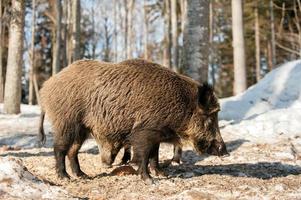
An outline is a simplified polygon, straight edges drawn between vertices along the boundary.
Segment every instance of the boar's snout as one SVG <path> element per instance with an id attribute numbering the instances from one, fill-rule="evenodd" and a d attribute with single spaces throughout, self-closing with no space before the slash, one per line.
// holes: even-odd
<path id="1" fill-rule="evenodd" d="M 207 148 L 207 153 L 211 155 L 222 156 L 229 156 L 229 154 L 226 147 L 225 143 L 222 141 L 213 140 L 210 145 L 208 149 Z"/>

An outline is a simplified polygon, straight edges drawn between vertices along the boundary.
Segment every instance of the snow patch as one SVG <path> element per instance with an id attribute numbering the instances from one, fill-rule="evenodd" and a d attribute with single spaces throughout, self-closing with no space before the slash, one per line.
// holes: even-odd
<path id="1" fill-rule="evenodd" d="M 297 60 L 285 64 L 268 73 L 260 82 L 251 87 L 243 93 L 233 97 L 227 98 L 221 100 L 221 106 L 220 119 L 225 120 L 228 122 L 223 131 L 229 132 L 235 134 L 240 134 L 245 138 L 258 141 L 261 140 L 266 141 L 273 140 L 282 135 L 290 137 L 294 137 L 301 134 L 301 85 L 300 81 L 301 73 L 301 60 Z"/>
<path id="2" fill-rule="evenodd" d="M 56 186 L 52 186 L 43 182 L 43 181 L 39 179 L 29 172 L 23 165 L 21 160 L 8 157 L 3 157 L 5 158 L 0 158 L 0 193 L 4 194 L 9 197 L 24 199 L 56 199 L 67 198 L 65 197 L 71 198 L 66 191 Z"/>

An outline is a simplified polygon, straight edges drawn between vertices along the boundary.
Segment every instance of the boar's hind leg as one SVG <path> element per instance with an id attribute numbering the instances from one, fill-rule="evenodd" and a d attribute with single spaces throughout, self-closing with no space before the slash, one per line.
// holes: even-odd
<path id="1" fill-rule="evenodd" d="M 68 138 L 68 134 L 64 134 L 63 131 L 58 131 L 56 130 L 54 134 L 54 152 L 56 163 L 56 170 L 59 177 L 60 178 L 68 178 L 69 180 L 70 176 L 69 176 L 66 171 L 65 158 L 67 153 L 70 146 L 70 139 Z"/>
<path id="2" fill-rule="evenodd" d="M 68 155 L 67 153 L 70 162 L 70 166 L 73 174 L 78 177 L 86 178 L 88 177 L 80 168 L 78 157 L 78 152 L 86 139 L 88 135 L 88 130 L 85 128 L 81 128 L 79 132 L 79 134 L 75 134 L 75 137 L 68 151 Z"/>

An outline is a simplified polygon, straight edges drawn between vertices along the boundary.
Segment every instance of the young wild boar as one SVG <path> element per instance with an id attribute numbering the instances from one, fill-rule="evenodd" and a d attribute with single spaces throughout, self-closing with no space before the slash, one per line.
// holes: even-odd
<path id="1" fill-rule="evenodd" d="M 219 131 L 217 114 L 219 110 L 219 105 L 212 88 L 206 84 L 199 84 L 187 77 L 181 76 L 157 64 L 144 60 L 134 59 L 115 64 L 88 60 L 78 61 L 72 64 L 45 82 L 40 92 L 41 96 L 42 120 L 45 112 L 52 123 L 54 134 L 54 150 L 57 174 L 61 177 L 69 177 L 65 168 L 65 155 L 69 158 L 72 171 L 76 176 L 86 176 L 80 169 L 77 153 L 90 132 L 103 150 L 103 160 L 108 159 L 107 163 L 111 163 L 120 149 L 125 146 L 133 146 L 134 154 L 138 156 L 139 164 L 138 172 L 144 180 L 152 181 L 147 168 L 149 163 L 158 168 L 158 151 L 160 142 L 168 142 L 175 143 L 180 139 L 190 140 L 198 153 L 207 153 L 220 156 L 227 154 L 226 147 Z M 41 125 L 40 132 L 41 139 L 44 140 L 43 130 Z"/>

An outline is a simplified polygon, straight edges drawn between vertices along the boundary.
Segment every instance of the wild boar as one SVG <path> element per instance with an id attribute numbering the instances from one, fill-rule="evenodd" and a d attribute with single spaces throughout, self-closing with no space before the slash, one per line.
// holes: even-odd
<path id="1" fill-rule="evenodd" d="M 158 64 L 140 59 L 133 59 L 118 63 L 109 63 L 92 60 L 83 60 L 75 62 L 45 82 L 40 92 L 41 100 L 41 120 L 46 112 L 52 124 L 54 135 L 54 150 L 57 174 L 61 177 L 68 177 L 65 166 L 65 156 L 69 158 L 72 171 L 76 176 L 86 176 L 80 168 L 77 155 L 81 146 L 88 136 L 90 132 L 102 149 L 102 159 L 107 163 L 111 163 L 120 149 L 125 146 L 133 145 L 134 153 L 139 159 L 139 165 L 138 172 L 145 181 L 152 181 L 147 168 L 149 163 L 158 166 L 158 150 L 161 142 L 169 142 L 173 143 L 177 140 L 182 139 L 190 141 L 199 153 L 207 153 L 220 156 L 227 154 L 226 147 L 219 130 L 218 119 L 219 103 L 211 87 L 207 84 L 200 84 L 187 77 L 179 75 Z M 43 140 L 43 130 L 40 126 L 40 135 Z"/>

